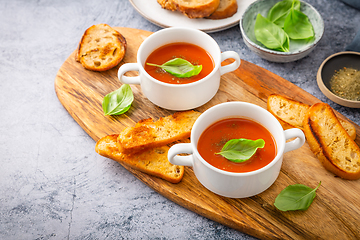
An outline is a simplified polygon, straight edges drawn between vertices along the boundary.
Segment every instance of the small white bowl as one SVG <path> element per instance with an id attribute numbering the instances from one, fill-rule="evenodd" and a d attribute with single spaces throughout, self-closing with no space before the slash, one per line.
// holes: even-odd
<path id="1" fill-rule="evenodd" d="M 211 191 L 221 196 L 233 198 L 244 198 L 256 195 L 268 189 L 275 181 L 279 175 L 282 164 L 284 153 L 295 150 L 301 147 L 305 141 L 305 137 L 302 131 L 297 128 L 289 129 L 284 131 L 278 120 L 269 112 L 265 109 L 252 103 L 233 101 L 235 102 L 227 102 L 216 105 L 208 109 L 198 117 L 194 124 L 191 133 L 191 143 L 182 143 L 173 145 L 168 152 L 168 159 L 172 164 L 177 165 L 191 166 L 197 178 L 202 185 Z M 264 167 L 254 171 L 241 173 L 229 172 L 215 167 L 208 163 L 200 154 L 197 149 L 198 141 L 202 133 L 209 126 L 218 121 L 229 117 L 240 117 L 250 119 L 257 122 L 266 128 L 272 135 L 276 143 L 277 154 L 273 160 L 269 164 Z M 182 153 L 187 153 L 187 156 L 181 156 Z"/>
<path id="2" fill-rule="evenodd" d="M 199 30 L 190 28 L 178 27 L 172 27 L 157 31 L 146 38 L 139 48 L 137 54 L 137 63 L 126 63 L 121 66 L 118 71 L 118 77 L 121 82 L 125 84 L 134 84 L 141 85 L 142 92 L 151 102 L 160 107 L 171 110 L 181 111 L 196 108 L 210 101 L 217 92 L 220 84 L 221 75 L 235 70 L 239 67 L 241 60 L 237 52 L 231 51 L 221 52 L 220 48 L 216 41 L 209 35 Z M 144 69 L 144 65 L 148 56 L 156 49 L 164 45 L 177 42 L 182 42 L 194 44 L 202 48 L 210 54 L 214 62 L 214 68 L 212 72 L 203 78 L 195 82 L 186 84 L 171 84 L 162 82 L 149 75 Z M 138 71 L 140 76 L 130 77 L 124 75 L 129 71 Z M 230 58 L 236 60 L 229 65 L 221 66 L 221 62 Z"/>
<path id="3" fill-rule="evenodd" d="M 307 15 L 313 27 L 315 34 L 315 36 L 311 42 L 298 44 L 293 41 L 290 41 L 290 52 L 282 52 L 268 49 L 264 45 L 257 41 L 255 36 L 254 29 L 256 18 L 258 13 L 265 17 L 273 5 L 282 0 L 257 0 L 248 7 L 245 11 L 240 21 L 240 28 L 245 44 L 254 52 L 262 58 L 274 62 L 290 62 L 298 60 L 306 56 L 314 49 L 321 39 L 323 35 L 324 31 L 324 23 L 322 18 L 318 11 L 308 3 L 301 1 L 300 0 L 301 4 L 300 8 L 303 13 Z"/>

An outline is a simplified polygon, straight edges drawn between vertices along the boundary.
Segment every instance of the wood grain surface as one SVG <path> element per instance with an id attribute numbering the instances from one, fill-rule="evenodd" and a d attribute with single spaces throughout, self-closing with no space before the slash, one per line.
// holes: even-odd
<path id="1" fill-rule="evenodd" d="M 360 203 L 359 199 L 360 187 L 360 181 L 343 180 L 326 171 L 310 150 L 307 143 L 299 149 L 285 154 L 282 169 L 276 182 L 266 191 L 256 196 L 243 199 L 236 199 L 221 197 L 207 190 L 198 182 L 191 168 L 187 167 L 182 181 L 177 184 L 172 184 L 158 178 L 147 175 L 124 166 L 129 171 L 146 184 L 165 197 L 186 208 L 208 218 L 225 225 L 261 239 L 360 239 Z M 129 111 L 121 116 L 104 116 L 101 107 L 103 97 L 108 93 L 119 88 L 121 84 L 117 78 L 117 68 L 104 72 L 93 72 L 84 69 L 81 64 L 75 61 L 73 52 L 61 67 L 55 79 L 55 90 L 60 101 L 68 112 L 87 133 L 96 141 L 102 137 L 111 134 L 118 133 L 128 126 L 132 126 L 139 120 L 151 117 L 155 119 L 174 113 L 155 106 L 142 95 L 140 86 L 131 85 L 135 99 Z M 313 104 L 320 101 L 300 88 L 275 74 L 246 61 L 242 60 L 241 65 L 236 71 L 223 75 L 219 91 L 211 101 L 195 110 L 202 112 L 214 105 L 229 101 L 243 101 L 253 103 L 266 108 L 267 97 L 273 93 L 278 93 L 308 104 Z M 276 197 L 287 185 L 300 183 L 315 188 L 321 180 L 321 186 L 317 191 L 317 195 L 309 209 L 305 211 L 282 212 L 276 209 L 273 204 Z M 120 64 L 131 62 L 136 62 L 137 49 L 145 38 L 152 33 L 142 30 L 119 27 L 118 31 L 123 34 L 127 41 L 128 47 L 125 58 Z M 360 144 L 360 127 L 356 125 L 357 135 L 356 143 Z M 127 76 L 135 76 L 138 72 L 129 72 Z"/>

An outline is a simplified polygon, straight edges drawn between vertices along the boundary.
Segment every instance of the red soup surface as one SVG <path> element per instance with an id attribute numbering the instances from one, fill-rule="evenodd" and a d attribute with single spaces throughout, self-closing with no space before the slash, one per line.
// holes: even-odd
<path id="1" fill-rule="evenodd" d="M 276 144 L 274 138 L 268 130 L 260 124 L 251 120 L 243 118 L 227 118 L 229 119 L 224 119 L 217 122 L 208 127 L 201 135 L 198 141 L 198 145 L 197 147 L 200 154 L 209 164 L 219 169 L 230 172 L 249 172 L 257 170 L 269 164 L 276 156 Z M 226 142 L 232 139 L 239 139 L 242 138 L 253 140 L 262 139 L 266 142 L 264 148 L 258 148 L 255 154 L 248 160 L 242 163 L 235 163 L 216 153 L 220 152 Z"/>
<path id="2" fill-rule="evenodd" d="M 214 63 L 212 58 L 209 53 L 202 48 L 196 45 L 182 42 L 178 42 L 165 45 L 157 49 L 150 54 L 146 60 L 144 68 L 146 72 L 156 79 L 163 82 L 173 84 L 184 84 L 194 82 L 199 80 L 211 73 L 214 67 Z M 151 63 L 161 65 L 170 60 L 175 58 L 180 58 L 184 59 L 188 61 L 194 65 L 202 65 L 202 70 L 198 75 L 187 78 L 180 78 L 176 77 L 156 66 L 150 66 L 146 63 Z"/>

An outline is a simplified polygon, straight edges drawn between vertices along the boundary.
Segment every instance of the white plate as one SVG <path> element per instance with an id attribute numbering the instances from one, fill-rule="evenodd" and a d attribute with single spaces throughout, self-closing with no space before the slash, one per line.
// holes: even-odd
<path id="1" fill-rule="evenodd" d="M 144 18 L 153 23 L 161 27 L 189 27 L 198 29 L 207 32 L 215 32 L 223 30 L 229 28 L 238 24 L 240 20 L 242 15 L 247 7 L 256 0 L 238 0 L 238 10 L 236 14 L 229 18 L 219 20 L 203 19 L 205 18 L 197 19 L 191 19 L 182 14 L 178 12 L 172 12 L 172 11 L 163 9 L 160 5 L 156 0 L 129 0 L 132 5 Z"/>

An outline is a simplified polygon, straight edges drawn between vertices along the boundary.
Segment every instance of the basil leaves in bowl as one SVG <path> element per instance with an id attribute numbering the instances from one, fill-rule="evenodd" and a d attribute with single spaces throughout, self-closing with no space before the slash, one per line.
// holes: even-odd
<path id="1" fill-rule="evenodd" d="M 290 62 L 298 60 L 309 54 L 316 46 L 323 36 L 324 30 L 324 23 L 322 18 L 318 11 L 308 3 L 298 0 L 257 0 L 246 9 L 240 21 L 240 28 L 245 44 L 254 52 L 262 58 L 274 62 Z"/>

